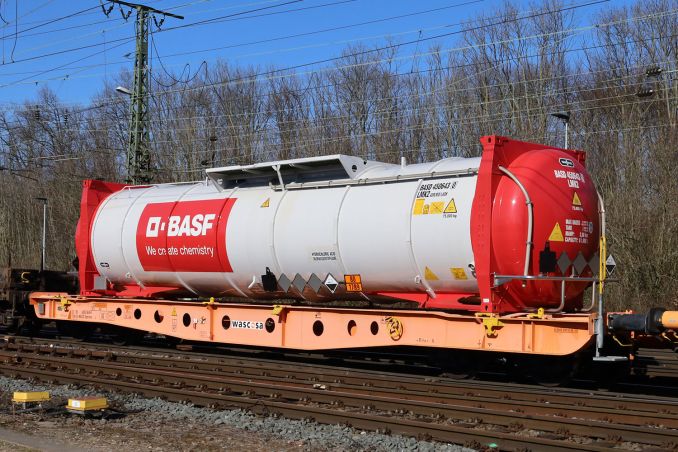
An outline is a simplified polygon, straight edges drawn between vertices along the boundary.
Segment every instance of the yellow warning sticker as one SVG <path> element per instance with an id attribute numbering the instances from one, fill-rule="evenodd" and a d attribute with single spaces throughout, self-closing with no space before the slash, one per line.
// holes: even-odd
<path id="1" fill-rule="evenodd" d="M 438 202 L 432 202 L 430 205 L 429 214 L 442 214 L 444 209 L 444 203 L 445 202 L 442 201 Z"/>
<path id="2" fill-rule="evenodd" d="M 174 309 L 173 307 L 171 315 L 173 316 L 177 316 L 177 312 L 175 307 Z"/>
<path id="3" fill-rule="evenodd" d="M 426 280 L 435 281 L 439 280 L 438 276 L 427 266 L 425 268 L 425 275 L 424 275 Z"/>
<path id="4" fill-rule="evenodd" d="M 425 201 L 425 198 L 417 198 L 415 201 L 413 211 L 413 215 L 422 215 L 423 213 L 423 209 Z"/>
<path id="5" fill-rule="evenodd" d="M 574 192 L 573 200 L 572 201 L 572 205 L 577 206 L 581 206 L 581 201 L 576 192 Z"/>
<path id="6" fill-rule="evenodd" d="M 267 198 L 261 205 L 260 207 L 263 208 L 268 208 L 270 205 L 270 198 Z"/>
<path id="7" fill-rule="evenodd" d="M 423 212 L 422 212 L 424 215 L 429 214 L 429 210 L 430 208 L 429 204 L 425 204 L 423 207 Z"/>
<path id="8" fill-rule="evenodd" d="M 468 278 L 467 276 L 464 268 L 450 268 L 451 273 L 455 280 L 467 280 Z"/>
<path id="9" fill-rule="evenodd" d="M 563 234 L 561 228 L 560 229 L 559 223 L 556 223 L 550 235 L 548 240 L 554 242 L 563 242 L 564 240 Z"/>
<path id="10" fill-rule="evenodd" d="M 457 209 L 454 199 L 453 197 L 448 203 L 444 210 L 444 213 L 457 213 Z"/>

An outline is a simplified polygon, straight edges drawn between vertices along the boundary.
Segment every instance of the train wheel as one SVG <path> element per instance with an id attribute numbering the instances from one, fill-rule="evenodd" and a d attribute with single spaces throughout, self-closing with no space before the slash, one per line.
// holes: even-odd
<path id="1" fill-rule="evenodd" d="M 632 361 L 624 361 L 620 362 L 602 363 L 595 368 L 596 378 L 601 388 L 604 388 L 608 390 L 618 390 L 618 385 L 628 380 L 632 373 Z M 647 380 L 647 375 L 641 375 L 636 378 L 640 381 Z"/>
<path id="2" fill-rule="evenodd" d="M 43 326 L 41 321 L 37 319 L 26 319 L 22 324 L 20 328 L 21 333 L 32 337 L 38 335 L 41 331 Z"/>
<path id="3" fill-rule="evenodd" d="M 69 336 L 76 340 L 83 341 L 90 337 L 95 330 L 95 326 L 89 323 L 85 322 L 56 321 L 56 323 L 59 333 L 65 336 Z"/>
<path id="4" fill-rule="evenodd" d="M 164 340 L 168 347 L 170 348 L 174 348 L 178 345 L 180 345 L 183 341 L 183 339 L 171 336 L 165 336 Z"/>
<path id="5" fill-rule="evenodd" d="M 515 367 L 516 375 L 520 379 L 525 379 L 532 383 L 536 383 L 542 386 L 551 387 L 561 386 L 566 384 L 572 380 L 578 369 L 580 360 L 577 354 L 563 357 L 539 356 L 529 356 L 518 359 Z"/>
<path id="6" fill-rule="evenodd" d="M 441 372 L 440 376 L 455 379 L 474 379 L 478 371 L 478 357 L 471 352 L 461 351 L 442 351 L 435 354 L 435 366 L 440 368 Z"/>
<path id="7" fill-rule="evenodd" d="M 3 325 L 6 329 L 5 333 L 10 336 L 14 336 L 19 334 L 20 330 L 20 325 L 18 319 L 14 319 L 10 322 L 6 322 L 8 323 Z"/>
<path id="8" fill-rule="evenodd" d="M 111 327 L 105 331 L 111 338 L 111 344 L 118 346 L 134 345 L 140 343 L 145 336 L 145 332 L 138 330 L 123 328 L 115 327 Z"/>

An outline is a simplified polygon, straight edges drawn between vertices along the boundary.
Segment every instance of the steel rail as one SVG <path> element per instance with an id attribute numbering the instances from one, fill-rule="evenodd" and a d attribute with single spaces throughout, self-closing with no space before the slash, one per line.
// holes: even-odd
<path id="1" fill-rule="evenodd" d="M 523 450 L 530 447 L 542 451 L 584 450 L 593 451 L 611 451 L 611 446 L 597 446 L 528 436 L 519 438 L 509 433 L 488 430 L 484 431 L 466 427 L 405 419 L 392 419 L 377 415 L 344 411 L 340 411 L 335 408 L 323 408 L 306 405 L 286 403 L 274 400 L 206 393 L 202 390 L 162 387 L 152 383 L 148 384 L 103 379 L 93 376 L 76 374 L 72 375 L 36 368 L 18 368 L 1 365 L 0 372 L 19 372 L 23 375 L 50 382 L 88 384 L 107 389 L 138 393 L 151 397 L 160 397 L 168 401 L 183 402 L 217 408 L 235 408 L 246 409 L 254 413 L 263 415 L 278 414 L 293 419 L 310 419 L 320 423 L 348 425 L 354 428 L 400 434 L 433 440 L 465 444 L 480 447 L 492 443 L 502 450 Z"/>
<path id="2" fill-rule="evenodd" d="M 35 359 L 30 356 L 18 355 L 22 362 L 33 361 L 39 366 L 50 363 L 59 369 L 65 363 L 82 371 L 93 370 L 99 377 L 104 373 L 114 378 L 130 378 L 134 381 L 150 380 L 157 384 L 185 385 L 199 387 L 203 390 L 236 392 L 264 397 L 281 397 L 299 401 L 307 399 L 317 402 L 358 408 L 367 406 L 386 411 L 408 411 L 419 416 L 426 416 L 433 412 L 458 421 L 481 418 L 483 422 L 509 427 L 519 423 L 524 427 L 552 432 L 568 431 L 581 436 L 603 438 L 609 435 L 609 416 L 615 412 L 610 410 L 602 421 L 593 422 L 585 420 L 587 411 L 581 410 L 575 413 L 568 407 L 553 407 L 557 410 L 550 416 L 526 413 L 518 407 L 504 407 L 503 411 L 490 409 L 480 403 L 469 406 L 457 405 L 444 400 L 446 395 L 412 394 L 408 391 L 380 391 L 370 387 L 352 388 L 341 384 L 325 385 L 275 379 L 261 379 L 254 381 L 249 377 L 226 377 L 209 372 L 197 372 L 185 369 L 179 370 L 159 370 L 150 364 L 143 366 L 128 366 L 106 363 L 95 365 L 88 361 L 48 357 Z M 630 425 L 615 425 L 614 430 L 627 441 L 661 445 L 668 439 L 678 442 L 678 430 L 664 432 L 659 442 L 656 427 L 638 427 L 637 424 L 653 424 L 658 426 L 676 428 L 678 424 L 666 422 L 666 417 L 650 416 L 646 413 L 626 412 L 624 419 Z M 585 419 L 571 419 L 564 415 L 579 417 Z"/>
<path id="3" fill-rule="evenodd" d="M 538 445 L 540 450 L 549 450 L 544 447 L 557 445 L 558 451 L 569 445 L 559 441 L 528 438 L 526 442 L 509 434 L 490 431 L 480 435 L 468 428 L 461 428 L 444 424 L 434 424 L 427 422 L 385 418 L 381 416 L 342 411 L 335 408 L 327 409 L 285 402 L 280 402 L 254 397 L 247 393 L 245 397 L 208 393 L 201 387 L 191 389 L 180 385 L 176 388 L 170 387 L 162 387 L 155 381 L 146 383 L 122 381 L 118 378 L 109 379 L 78 373 L 70 375 L 65 373 L 32 368 L 30 369 L 20 369 L 22 373 L 28 373 L 32 376 L 53 381 L 76 383 L 87 383 L 106 388 L 139 392 L 147 396 L 159 396 L 170 400 L 187 402 L 214 407 L 231 407 L 246 408 L 262 414 L 278 413 L 293 418 L 311 418 L 321 422 L 332 423 L 342 422 L 356 427 L 408 434 L 424 435 L 428 438 L 455 442 L 466 441 L 490 440 L 496 444 L 498 438 L 509 442 L 499 442 L 502 448 L 525 447 L 525 443 Z M 590 450 L 607 450 L 599 447 L 586 448 Z M 7 370 L 2 365 L 2 371 Z"/>
<path id="4" fill-rule="evenodd" d="M 34 356 L 24 353 L 4 353 L 6 364 L 0 366 L 0 371 L 4 372 L 15 368 L 7 365 L 7 360 L 17 359 L 21 361 L 20 365 L 34 364 L 43 371 L 47 363 L 62 371 L 66 369 L 74 370 L 78 376 L 86 376 L 88 371 L 100 379 L 106 372 L 112 381 L 120 381 L 121 377 L 130 378 L 136 383 L 147 380 L 156 386 L 169 383 L 172 387 L 191 385 L 203 392 L 209 390 L 228 393 L 237 392 L 249 397 L 254 395 L 263 398 L 291 398 L 297 402 L 306 400 L 338 406 L 350 404 L 353 408 L 371 406 L 380 410 L 397 411 L 407 410 L 419 416 L 436 415 L 463 421 L 466 416 L 477 416 L 485 422 L 516 428 L 516 422 L 527 428 L 561 433 L 566 430 L 570 433 L 603 439 L 613 434 L 626 441 L 662 446 L 678 439 L 678 432 L 654 428 L 612 425 L 607 422 L 590 422 L 566 418 L 573 413 L 562 411 L 559 417 L 537 417 L 517 411 L 503 413 L 483 408 L 466 409 L 437 402 L 404 399 L 402 393 L 384 394 L 365 387 L 362 394 L 349 392 L 308 389 L 308 385 L 298 385 L 295 389 L 287 383 L 277 380 L 267 383 L 252 382 L 247 379 L 235 380 L 210 373 L 201 375 L 185 369 L 168 371 L 146 366 L 131 367 L 109 362 L 105 363 L 80 359 Z M 648 419 L 644 416 L 635 416 L 636 420 Z"/>
<path id="5" fill-rule="evenodd" d="M 659 410 L 665 414 L 678 415 L 675 399 L 634 395 L 567 388 L 539 388 L 536 393 L 534 387 L 511 383 L 459 380 L 357 369 L 350 369 L 324 365 L 295 363 L 269 359 L 236 357 L 147 349 L 141 349 L 125 347 L 112 347 L 107 345 L 75 343 L 79 348 L 71 348 L 54 345 L 53 341 L 45 341 L 45 345 L 33 344 L 2 344 L 3 347 L 18 350 L 37 351 L 53 355 L 106 359 L 114 357 L 119 362 L 152 364 L 156 367 L 175 368 L 184 368 L 196 371 L 216 372 L 222 375 L 234 374 L 257 378 L 266 377 L 287 379 L 292 376 L 301 381 L 363 386 L 368 385 L 376 389 L 398 389 L 425 394 L 443 394 L 450 399 L 455 396 L 461 397 L 461 403 L 496 403 L 499 409 L 510 402 L 519 404 L 524 408 L 537 407 L 548 403 L 548 407 L 571 403 L 576 398 L 578 408 L 594 408 L 609 409 L 610 413 L 636 411 L 655 413 Z M 119 350 L 114 356 L 110 348 Z M 178 354 L 182 359 L 176 359 Z"/>
<path id="6" fill-rule="evenodd" d="M 581 401 L 582 394 L 577 392 L 566 395 L 550 392 L 534 392 L 534 388 L 530 389 L 520 388 L 522 393 L 516 393 L 514 389 L 497 390 L 481 387 L 475 388 L 471 385 L 432 384 L 433 382 L 408 383 L 390 380 L 392 384 L 386 386 L 365 377 L 333 376 L 326 377 L 320 372 L 308 373 L 291 368 L 278 370 L 265 367 L 248 368 L 246 363 L 220 366 L 208 363 L 183 362 L 176 365 L 169 359 L 129 358 L 117 356 L 116 362 L 134 366 L 141 364 L 142 370 L 150 365 L 160 368 L 193 372 L 196 375 L 215 375 L 243 379 L 254 379 L 274 385 L 283 381 L 285 385 L 307 385 L 311 383 L 330 385 L 334 388 L 344 388 L 350 391 L 368 391 L 372 394 L 391 392 L 403 393 L 404 398 L 416 396 L 418 400 L 434 400 L 461 407 L 472 407 L 481 405 L 488 408 L 520 411 L 532 415 L 558 415 L 565 411 L 576 416 L 634 424 L 636 419 L 645 419 L 647 423 L 661 424 L 673 428 L 678 428 L 678 420 L 668 419 L 663 415 L 669 414 L 678 417 L 678 404 L 674 401 L 661 400 L 645 401 L 599 399 L 591 401 L 594 397 L 591 393 L 586 394 L 587 400 Z M 662 416 L 657 416 L 658 411 L 662 411 Z"/>

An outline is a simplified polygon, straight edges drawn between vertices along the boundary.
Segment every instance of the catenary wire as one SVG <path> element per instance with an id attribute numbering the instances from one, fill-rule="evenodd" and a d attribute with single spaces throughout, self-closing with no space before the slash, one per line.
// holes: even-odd
<path id="1" fill-rule="evenodd" d="M 641 40 L 635 40 L 631 41 L 625 41 L 622 43 L 615 43 L 605 44 L 598 46 L 593 46 L 569 49 L 566 52 L 589 50 L 593 48 L 607 47 L 616 45 L 629 44 L 638 44 Z M 385 100 L 409 97 L 432 94 L 437 90 L 435 89 L 428 92 L 423 92 L 401 96 L 395 96 L 388 98 L 380 98 L 375 100 Z M 223 115 L 214 115 L 211 117 L 224 117 L 231 118 L 239 116 L 245 116 L 252 115 L 254 112 L 246 112 L 242 113 Z M 463 64 L 465 65 L 449 66 L 443 69 L 459 69 L 459 68 L 472 66 L 474 64 Z M 196 119 L 199 117 L 176 117 L 175 120 L 186 119 Z M 497 64 L 505 63 L 515 58 L 510 58 L 501 61 Z M 550 80 L 545 78 L 534 80 L 530 80 L 529 82 Z M 511 84 L 507 84 L 501 85 L 497 84 L 490 86 L 492 87 L 507 86 Z M 473 90 L 473 88 L 468 88 L 466 89 L 462 89 L 461 91 Z M 340 103 L 336 105 L 348 105 L 351 103 Z M 535 57 L 540 56 L 539 54 L 527 56 L 530 57 Z M 555 77 L 552 79 L 562 78 L 568 76 L 562 76 L 560 77 Z M 269 93 L 263 95 L 269 96 L 274 94 Z M 272 112 L 279 112 L 285 110 L 276 110 Z M 123 101 L 116 99 L 118 103 Z M 403 75 L 407 75 L 410 73 L 403 73 Z M 444 86 L 441 90 L 447 89 Z M 325 87 L 329 85 L 324 85 L 320 87 Z M 523 57 L 515 57 L 519 59 Z M 154 97 L 158 97 L 157 93 Z M 93 109 L 91 107 L 87 109 Z"/>
<path id="2" fill-rule="evenodd" d="M 535 17 L 546 14 L 550 14 L 562 11 L 562 10 L 550 10 L 542 12 L 538 14 L 534 14 L 530 16 L 517 18 L 516 20 L 522 20 L 528 18 Z M 585 4 L 573 5 L 567 7 L 567 9 L 573 9 L 590 5 L 590 2 Z M 249 81 L 253 78 L 256 78 L 263 74 L 252 74 L 245 77 L 245 81 Z M 214 83 L 211 85 L 221 85 L 235 82 L 238 80 L 231 80 L 221 83 Z M 196 87 L 185 88 L 180 91 L 199 89 L 201 89 L 205 86 Z M 336 69 L 341 69 L 349 67 L 359 66 L 361 65 L 357 65 L 347 66 L 346 65 L 339 68 L 333 68 Z M 340 59 L 346 57 L 356 56 L 354 54 L 351 54 L 336 58 Z M 283 68 L 272 72 L 286 71 L 291 68 Z M 165 94 L 172 91 L 163 91 L 156 94 Z M 315 63 L 307 63 L 300 66 L 307 66 Z M 506 20 L 499 22 L 499 24 L 505 24 Z M 304 75 L 301 73 L 296 73 L 295 75 Z M 286 76 L 278 76 L 275 78 L 281 78 Z M 376 63 L 374 61 L 368 64 Z M 534 10 L 527 12 L 532 12 L 536 10 Z M 473 29 L 466 29 L 468 30 L 474 30 Z M 594 4 L 599 2 L 593 2 Z M 633 17 L 632 20 L 636 20 Z M 481 27 L 475 27 L 478 28 L 483 28 Z M 177 90 L 174 90 L 175 93 Z M 400 44 L 396 45 L 399 46 Z"/>

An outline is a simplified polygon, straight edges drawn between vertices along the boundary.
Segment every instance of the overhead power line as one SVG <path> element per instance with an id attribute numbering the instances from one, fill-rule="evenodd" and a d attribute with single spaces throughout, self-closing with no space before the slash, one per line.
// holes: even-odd
<path id="1" fill-rule="evenodd" d="M 85 45 L 67 49 L 56 51 L 15 60 L 4 64 L 7 65 L 37 60 L 45 58 L 64 54 L 86 49 L 103 46 L 106 43 L 94 43 L 96 44 Z M 289 1 L 260 8 L 253 9 L 222 16 L 222 18 L 233 17 L 239 16 L 267 9 L 277 8 L 286 5 L 303 1 L 304 0 L 289 0 Z M 203 25 L 209 23 L 204 21 L 198 21 L 194 23 L 188 24 L 180 28 Z M 321 6 L 332 6 L 330 5 L 345 3 L 349 1 L 358 1 L 356 0 L 341 0 Z M 108 41 L 108 44 L 119 42 L 129 39 L 129 36 Z M 301 11 L 301 9 L 283 11 L 284 13 Z M 179 28 L 166 28 L 159 31 L 168 31 L 177 29 Z M 117 0 L 109 0 L 112 2 L 117 2 Z M 216 19 L 209 19 L 209 21 L 212 21 Z"/>
<path id="2" fill-rule="evenodd" d="M 406 45 L 418 43 L 422 40 L 417 40 L 364 50 L 326 59 L 314 61 L 252 74 L 225 81 L 214 82 L 202 84 L 196 86 L 160 91 L 156 94 L 169 94 L 177 92 L 189 92 L 203 89 L 207 87 L 214 87 L 244 83 L 259 82 L 276 79 L 280 79 L 315 73 L 344 70 L 350 68 L 373 65 L 378 63 L 391 62 L 410 58 L 412 56 L 392 57 L 379 60 L 367 60 L 363 62 L 332 67 L 326 67 L 305 72 L 293 72 L 297 69 L 322 63 L 345 60 L 359 56 L 396 48 Z M 609 23 L 569 29 L 550 33 L 546 33 L 475 45 L 443 49 L 424 53 L 418 52 L 417 56 L 429 55 L 484 47 L 491 45 L 545 37 L 550 36 L 596 29 L 602 26 L 608 26 L 628 21 L 624 20 Z M 510 20 L 505 19 L 489 25 L 502 25 L 513 21 L 539 17 L 548 14 L 579 8 L 609 1 L 610 0 L 600 0 L 593 2 L 566 7 L 555 10 L 542 11 Z M 487 27 L 483 25 L 443 34 L 447 36 L 471 31 Z M 438 35 L 423 39 L 426 40 L 433 39 L 442 35 Z M 635 18 L 632 20 L 639 20 L 642 18 Z"/>
<path id="3" fill-rule="evenodd" d="M 245 112 L 241 113 L 220 115 L 214 115 L 215 118 L 221 117 L 228 118 L 233 118 L 242 115 L 249 115 L 254 114 L 251 112 Z M 171 119 L 171 122 L 178 121 L 184 119 L 194 120 L 203 119 L 207 119 L 204 117 L 177 117 Z M 552 78 L 544 78 L 540 79 L 541 81 L 556 79 L 563 76 L 559 76 Z M 432 92 L 421 92 L 417 95 L 426 95 L 433 94 Z M 542 95 L 548 95 L 546 94 L 554 95 L 559 94 L 554 92 L 549 92 Z M 540 81 L 538 80 L 531 80 L 526 83 L 534 83 Z M 98 108 L 95 106 L 86 108 L 85 110 Z M 74 116 L 79 112 L 70 112 L 68 113 Z M 468 90 L 473 88 L 468 88 L 460 90 L 463 91 Z M 161 133 L 163 129 L 158 129 L 157 132 Z M 621 44 L 629 44 L 628 42 L 618 43 Z M 597 71 L 594 73 L 604 72 L 606 71 Z M 581 49 L 570 49 L 576 51 Z M 495 86 L 491 86 L 488 88 L 495 88 Z M 405 96 L 398 96 L 399 98 L 403 98 Z M 380 100 L 389 100 L 387 99 L 377 99 Z M 174 126 L 172 130 L 177 129 Z M 609 47 L 609 44 L 604 45 Z M 633 75 L 628 76 L 633 78 Z M 540 94 L 535 94 L 536 97 Z M 500 65 L 503 62 L 499 62 Z M 585 75 L 586 73 L 582 74 Z"/>
<path id="4" fill-rule="evenodd" d="M 617 43 L 607 43 L 594 46 L 571 48 L 556 52 L 569 53 L 591 50 L 619 45 L 634 45 L 647 43 L 647 39 L 638 39 L 636 40 L 628 40 Z M 226 82 L 201 84 L 197 86 L 156 92 L 153 97 L 165 94 L 198 90 L 208 86 L 217 86 L 228 85 L 238 80 L 230 80 Z M 483 47 L 516 41 L 516 39 L 509 40 L 495 41 L 482 44 L 441 50 L 441 52 L 451 52 Z M 292 73 L 279 76 L 256 79 L 256 74 L 239 78 L 249 82 L 254 81 L 259 82 L 275 78 L 296 77 L 304 73 Z M 372 60 L 356 64 L 339 66 L 331 69 L 338 70 L 368 65 L 373 65 L 385 61 L 389 60 Z M 555 54 L 553 53 L 538 53 L 530 55 L 522 55 L 501 60 L 496 64 L 501 64 L 517 60 L 524 57 L 531 58 Z M 590 29 L 597 29 L 617 25 L 623 21 L 614 21 L 583 28 Z M 473 63 L 458 65 L 450 65 L 437 69 L 449 71 L 472 66 Z M 414 72 L 410 71 L 391 74 L 395 76 L 408 76 L 414 73 L 418 74 L 432 71 L 434 69 L 422 69 Z M 102 101 L 101 108 L 107 104 L 120 102 L 120 98 L 109 98 Z M 315 86 L 314 89 L 340 86 L 341 82 Z M 558 31 L 554 34 L 564 34 L 573 31 L 581 31 L 582 28 Z M 519 38 L 523 40 L 540 38 L 545 35 L 535 35 Z M 640 16 L 630 20 L 643 20 L 650 16 Z M 304 88 L 300 90 L 291 90 L 290 93 L 294 93 L 309 90 Z M 676 14 L 676 9 L 663 14 Z M 269 92 L 262 95 L 267 97 L 274 94 Z M 252 114 L 249 112 L 243 112 L 242 115 Z M 93 108 L 87 106 L 88 110 Z M 238 116 L 237 114 L 228 117 Z M 422 94 L 432 94 L 426 92 Z"/>
<path id="5" fill-rule="evenodd" d="M 204 86 L 194 88 L 190 88 L 191 90 L 194 89 L 202 89 Z M 609 24 L 598 24 L 596 27 L 604 26 Z M 225 84 L 231 83 L 234 81 L 229 81 L 222 83 Z M 374 62 L 367 62 L 369 63 L 364 63 L 367 64 L 374 64 Z M 352 67 L 350 66 L 342 66 L 342 68 L 348 67 Z M 173 92 L 178 92 L 182 90 L 180 90 L 176 90 Z M 638 18 L 632 20 L 641 19 L 642 19 L 642 17 Z M 224 115 L 229 117 L 233 115 L 231 115 Z M 89 110 L 93 107 L 88 107 Z M 674 11 L 671 11 L 667 13 L 671 13 Z M 619 23 L 619 21 L 618 21 L 614 23 Z M 298 74 L 292 74 L 295 75 L 300 75 Z M 245 114 L 250 114 L 248 113 L 242 113 Z M 645 17 L 647 16 L 642 16 Z M 578 49 L 573 49 L 576 50 Z"/>
<path id="6" fill-rule="evenodd" d="M 363 22 L 355 23 L 342 26 L 323 29 L 304 33 L 280 36 L 268 39 L 241 43 L 218 47 L 197 50 L 185 52 L 179 52 L 150 58 L 169 58 L 227 49 L 248 46 L 294 38 L 308 36 L 381 22 L 434 12 L 442 10 L 465 6 L 475 3 L 483 2 L 486 0 L 471 0 L 461 3 L 457 3 L 439 8 L 425 10 Z M 66 69 L 80 70 L 81 69 L 89 69 L 104 66 L 104 63 L 100 63 L 83 66 L 67 67 Z M 42 71 L 25 71 L 12 73 L 6 72 L 0 76 L 36 74 L 38 72 L 42 74 Z M 433 27 L 437 29 L 453 26 L 460 26 L 469 22 L 464 21 L 453 24 L 443 26 Z M 397 36 L 397 34 L 390 33 L 371 37 L 370 39 L 389 36 Z M 91 34 L 74 37 L 68 40 L 79 39 L 91 35 Z M 118 64 L 127 63 L 125 59 L 108 64 Z M 102 31 L 105 32 L 125 26 L 125 24 Z M 232 20 L 250 19 L 250 17 L 238 18 Z M 36 82 L 52 80 L 51 78 L 46 80 L 36 80 Z M 94 74 L 91 76 L 97 76 L 100 74 Z M 61 79 L 61 76 L 54 79 Z M 182 64 L 179 66 L 186 66 Z"/>
<path id="7" fill-rule="evenodd" d="M 510 116 L 504 111 L 488 114 L 484 114 L 451 121 L 445 124 L 428 121 L 424 124 L 419 124 L 415 126 L 407 126 L 396 129 L 382 130 L 372 130 L 365 132 L 336 137 L 334 136 L 302 141 L 316 144 L 339 141 L 346 139 L 367 138 L 374 135 L 380 135 L 405 131 L 432 129 L 438 127 L 448 127 L 473 124 L 479 121 L 489 121 L 510 120 L 516 118 L 520 119 L 544 116 L 545 105 L 540 105 L 535 107 L 522 107 L 518 112 L 512 112 Z M 586 104 L 606 101 L 621 100 L 622 96 L 617 95 L 587 100 L 578 100 L 577 104 L 582 106 L 573 107 L 571 102 L 564 102 L 548 105 L 549 109 L 569 108 L 571 112 L 578 112 L 629 105 L 639 105 L 653 101 L 652 99 L 636 100 L 635 93 L 626 95 L 634 101 L 620 102 L 610 105 L 602 105 L 586 107 Z M 247 134 L 239 134 L 238 139 L 267 135 L 258 131 Z M 154 144 L 176 143 L 176 140 L 155 140 Z M 312 121 L 304 125 L 312 129 L 323 126 L 321 124 L 314 124 Z M 437 107 L 441 110 L 450 109 L 457 104 L 448 104 Z M 261 129 L 270 130 L 276 134 L 280 133 L 280 129 Z M 196 152 L 199 153 L 207 153 L 211 151 L 207 149 Z M 164 131 L 169 132 L 178 131 L 173 128 Z M 678 99 L 678 97 L 671 97 L 672 100 Z M 331 116 L 329 120 L 335 120 Z"/>
<path id="8" fill-rule="evenodd" d="M 222 118 L 229 123 L 236 117 L 244 115 L 252 116 L 256 114 L 263 115 L 270 117 L 275 115 L 276 111 L 265 110 L 260 113 L 252 112 L 233 114 L 201 116 L 193 116 L 162 118 L 161 122 L 172 124 L 185 121 L 190 122 L 191 126 L 183 128 L 176 125 L 153 129 L 156 134 L 172 133 L 197 130 L 195 124 L 198 120 L 210 120 Z M 496 98 L 484 102 L 448 103 L 429 105 L 409 105 L 398 110 L 400 114 L 410 112 L 429 114 L 450 109 L 463 110 L 467 108 L 476 108 L 480 106 L 490 110 L 507 102 L 505 98 Z M 320 126 L 314 117 L 304 117 L 297 119 L 284 121 L 276 121 L 270 126 L 265 126 L 257 130 L 256 134 L 247 134 L 246 137 L 255 136 L 261 132 L 270 131 L 277 132 L 282 125 L 286 130 L 295 125 L 302 127 L 313 127 Z M 511 102 L 518 102 L 557 97 L 568 93 L 570 89 L 554 90 L 550 89 L 543 92 L 526 92 L 521 95 L 510 97 Z M 637 74 L 596 81 L 600 86 L 591 87 L 586 89 L 578 89 L 576 93 L 578 97 L 590 93 L 598 91 L 609 83 L 637 77 Z M 379 105 L 386 101 L 408 97 L 419 97 L 426 96 L 429 92 L 420 92 L 405 96 L 394 96 L 390 98 L 369 99 L 372 104 Z M 627 92 L 623 95 L 618 94 L 607 98 L 595 98 L 586 100 L 577 100 L 576 102 L 589 102 L 609 100 L 635 96 L 635 90 Z M 371 112 L 370 117 L 375 118 L 390 112 L 391 107 L 385 107 L 381 109 L 377 108 Z M 478 89 L 470 88 L 457 89 L 455 85 L 467 79 L 456 80 L 449 88 L 456 94 Z M 348 114 L 334 114 L 326 119 L 337 120 L 348 120 L 352 116 Z M 106 132 L 107 129 L 66 129 L 73 132 Z M 641 80 L 637 82 L 622 85 L 626 89 L 643 86 L 645 82 Z M 231 130 L 233 126 L 215 125 L 210 126 L 211 130 Z M 551 80 L 543 78 L 529 81 L 536 82 Z M 108 122 L 98 123 L 98 127 L 105 126 Z M 498 85 L 492 85 L 485 88 L 496 89 Z M 346 106 L 354 102 L 338 104 L 340 106 Z M 156 140 L 155 144 L 169 141 Z M 548 104 L 544 108 L 556 107 Z M 500 86 L 509 86 L 507 83 Z"/>
<path id="9" fill-rule="evenodd" d="M 98 20 L 75 25 L 27 34 L 22 37 L 38 36 L 45 34 L 49 34 L 81 28 L 90 27 L 110 22 L 107 18 L 103 20 Z M 250 6 L 257 4 L 273 3 L 276 0 L 264 0 L 266 1 L 250 2 L 242 4 L 230 5 L 227 7 L 215 9 L 220 10 L 231 9 L 244 6 Z M 207 2 L 211 0 L 197 0 L 195 1 L 186 3 L 168 8 L 166 9 L 169 11 L 173 11 L 197 4 Z M 210 10 L 203 10 L 185 14 L 187 16 L 203 13 L 207 11 L 213 11 L 214 9 Z M 86 15 L 97 14 L 97 11 L 93 11 L 90 13 L 84 13 L 80 15 Z M 37 21 L 31 23 L 41 23 L 44 21 Z M 93 8 L 98 10 L 99 6 Z M 107 30 L 98 30 L 101 31 L 109 31 Z"/>
<path id="10" fill-rule="evenodd" d="M 182 92 L 203 89 L 209 86 L 221 86 L 229 84 L 244 83 L 250 82 L 257 79 L 261 80 L 261 76 L 266 76 L 264 80 L 276 78 L 282 78 L 302 75 L 305 73 L 291 73 L 294 69 L 314 65 L 320 63 L 317 61 L 316 61 L 249 75 L 228 81 L 205 84 L 194 87 L 185 87 L 180 89 L 160 91 L 158 94 L 164 94 L 182 91 Z M 535 13 L 534 10 L 529 11 L 531 14 L 513 19 L 503 19 L 490 25 L 500 25 L 511 21 L 527 19 L 592 5 L 609 1 L 610 0 L 599 0 L 597 1 L 564 7 L 556 10 L 548 10 Z M 402 43 L 379 48 L 362 51 L 325 60 L 319 62 L 341 60 L 386 49 L 399 47 L 408 43 Z M 343 69 L 373 64 L 387 60 L 376 61 L 371 60 L 366 62 L 352 65 L 344 65 L 333 68 L 324 68 L 320 70 L 306 72 L 308 73 Z M 486 27 L 484 26 L 479 26 L 453 32 L 448 34 L 456 34 Z M 575 29 L 566 30 L 555 34 L 565 33 L 573 30 L 578 31 L 597 28 L 594 26 Z M 443 51 L 456 51 L 464 49 L 462 48 L 455 48 L 451 49 L 446 49 Z M 408 57 L 401 57 L 397 58 L 389 58 L 388 61 L 396 59 L 402 59 Z M 415 40 L 410 43 L 417 43 L 421 40 Z M 276 75 L 285 72 L 289 74 Z M 535 38 L 532 36 L 523 39 Z M 543 34 L 537 37 L 547 36 Z M 422 55 L 427 55 L 432 52 L 429 52 Z M 10 84 L 3 86 L 12 86 Z M 465 47 L 470 48 L 475 46 Z"/>
<path id="11" fill-rule="evenodd" d="M 396 133 L 406 133 L 437 128 L 445 128 L 516 119 L 515 114 L 499 111 L 492 114 L 485 114 L 449 121 L 443 124 L 436 122 L 425 121 L 424 123 L 413 125 L 407 125 L 393 129 L 383 130 L 373 130 L 362 133 L 351 133 L 346 135 L 323 137 L 311 139 L 301 139 L 300 142 L 289 148 L 278 149 L 274 151 L 297 151 L 308 148 L 314 145 L 322 145 Z M 587 100 L 578 100 L 578 107 L 569 103 L 551 104 L 547 107 L 551 109 L 568 108 L 574 113 L 602 109 L 617 108 L 632 105 L 645 105 L 654 101 L 650 99 L 636 99 L 631 93 L 629 96 L 635 100 L 611 104 L 587 106 L 585 104 L 593 102 L 603 102 L 609 100 L 618 100 L 622 98 L 617 95 Z M 518 117 L 522 120 L 529 118 L 544 116 L 544 106 L 523 108 L 518 112 Z M 222 152 L 229 151 L 238 151 L 239 147 L 227 147 L 214 149 L 202 149 L 195 151 L 184 151 L 184 155 L 204 155 L 216 151 Z M 259 131 L 251 134 L 238 134 L 239 139 L 251 137 L 277 137 L 279 131 L 275 130 L 273 134 Z M 177 140 L 154 140 L 153 144 L 175 144 Z M 458 106 L 457 104 L 439 106 L 439 108 Z M 310 124 L 310 130 L 321 125 Z M 678 100 L 678 97 L 670 97 L 669 100 Z M 278 143 L 273 142 L 268 144 L 274 146 Z M 168 129 L 167 131 L 178 131 L 175 129 Z M 306 132 L 308 129 L 300 128 Z M 95 132 L 89 129 L 88 132 Z"/>
<path id="12" fill-rule="evenodd" d="M 99 5 L 87 8 L 56 18 L 55 18 L 21 30 L 19 30 L 15 33 L 8 35 L 3 34 L 0 40 L 10 39 L 14 39 L 15 36 L 19 36 L 29 31 L 64 20 L 72 18 L 87 12 L 99 9 Z"/>

